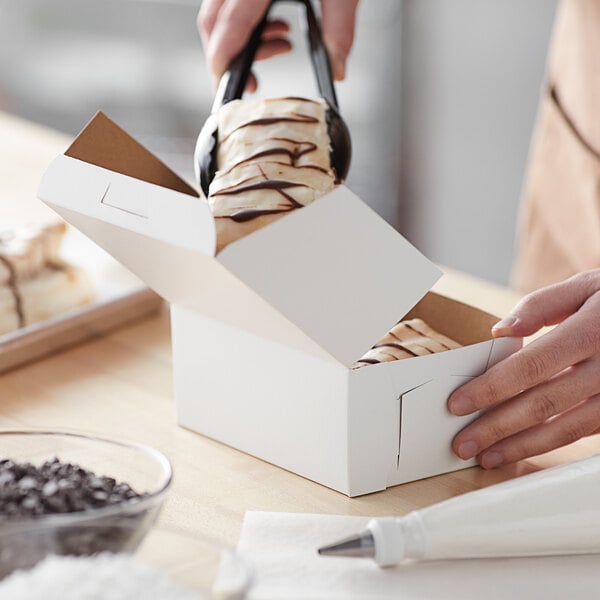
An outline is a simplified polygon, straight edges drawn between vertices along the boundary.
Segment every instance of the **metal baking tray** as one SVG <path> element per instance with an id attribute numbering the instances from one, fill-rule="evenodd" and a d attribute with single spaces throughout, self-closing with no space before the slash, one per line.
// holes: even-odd
<path id="1" fill-rule="evenodd" d="M 89 275 L 97 293 L 92 302 L 44 321 L 37 322 L 0 336 L 0 372 L 4 372 L 100 335 L 115 328 L 158 312 L 163 304 L 163 300 L 97 245 L 77 231 L 69 227 L 60 250 L 62 257 L 69 262 L 84 269 Z"/>

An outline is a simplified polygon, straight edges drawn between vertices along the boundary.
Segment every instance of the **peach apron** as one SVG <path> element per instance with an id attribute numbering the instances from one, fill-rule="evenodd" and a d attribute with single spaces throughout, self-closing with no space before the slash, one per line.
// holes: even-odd
<path id="1" fill-rule="evenodd" d="M 562 0 L 557 13 L 548 63 L 548 84 L 540 106 L 529 159 L 519 226 L 519 241 L 512 285 L 522 291 L 529 291 L 563 279 L 580 271 L 600 266 L 600 0 Z"/>

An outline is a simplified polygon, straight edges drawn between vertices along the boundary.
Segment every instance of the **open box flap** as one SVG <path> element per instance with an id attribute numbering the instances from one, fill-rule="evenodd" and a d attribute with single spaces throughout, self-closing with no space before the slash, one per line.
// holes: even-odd
<path id="1" fill-rule="evenodd" d="M 185 301 L 194 295 L 197 285 L 192 277 L 182 277 L 183 270 L 196 271 L 191 263 L 200 261 L 206 263 L 206 256 L 214 255 L 216 240 L 213 216 L 207 203 L 198 197 L 197 192 L 147 150 L 102 113 L 97 113 L 63 155 L 56 157 L 44 174 L 38 189 L 38 197 L 114 256 L 152 288 L 173 303 Z"/>
<path id="2" fill-rule="evenodd" d="M 420 300 L 442 274 L 438 269 L 360 199 L 343 185 L 306 207 L 305 207 L 225 248 L 218 256 L 221 263 L 259 294 L 340 362 L 349 366 L 363 354 Z"/>
<path id="3" fill-rule="evenodd" d="M 159 293 L 171 301 L 180 301 L 186 282 L 192 285 L 192 277 L 188 277 L 173 290 L 166 280 L 185 269 L 192 269 L 191 261 L 204 259 L 214 253 L 215 237 L 212 214 L 207 204 L 198 198 L 135 179 L 67 156 L 58 156 L 45 172 L 38 189 L 38 197 L 50 206 L 76 227 L 109 252 Z M 172 269 L 167 272 L 161 271 L 166 262 Z M 118 235 L 118 230 L 124 231 L 123 235 Z"/>
<path id="4" fill-rule="evenodd" d="M 195 197 L 141 181 L 67 156 L 59 156 L 49 166 L 39 186 L 38 196 L 65 219 L 102 247 L 162 296 L 173 303 L 202 311 L 206 316 L 224 321 L 248 331 L 332 360 L 328 354 L 245 284 L 214 259 L 215 233 L 212 214 L 206 203 Z"/>
<path id="5" fill-rule="evenodd" d="M 100 111 L 79 134 L 65 153 L 54 160 L 46 171 L 38 188 L 38 198 L 57 209 L 62 208 L 77 212 L 96 221 L 105 221 L 140 234 L 154 247 L 156 241 L 167 245 L 213 255 L 216 247 L 216 237 L 213 216 L 207 203 L 199 197 L 196 191 Z M 137 240 L 143 245 L 136 248 L 138 252 L 144 252 L 143 241 Z M 135 272 L 144 280 L 146 274 Z"/>
<path id="6" fill-rule="evenodd" d="M 168 167 L 102 112 L 98 112 L 88 123 L 78 135 L 64 154 L 83 161 L 133 178 L 164 187 L 189 195 L 198 197 L 198 192 L 177 175 Z"/>

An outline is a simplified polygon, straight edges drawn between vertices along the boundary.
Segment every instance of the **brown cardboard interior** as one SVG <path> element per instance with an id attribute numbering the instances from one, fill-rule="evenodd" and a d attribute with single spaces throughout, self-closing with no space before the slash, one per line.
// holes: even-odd
<path id="1" fill-rule="evenodd" d="M 491 328 L 500 319 L 490 314 L 463 303 L 429 291 L 422 300 L 406 315 L 405 319 L 420 318 L 430 325 L 435 330 L 449 337 L 464 346 L 486 341 L 491 339 Z"/>
<path id="2" fill-rule="evenodd" d="M 122 129 L 102 112 L 98 112 L 83 129 L 66 151 L 66 155 L 112 171 L 186 194 L 197 197 L 198 193 L 156 157 Z"/>

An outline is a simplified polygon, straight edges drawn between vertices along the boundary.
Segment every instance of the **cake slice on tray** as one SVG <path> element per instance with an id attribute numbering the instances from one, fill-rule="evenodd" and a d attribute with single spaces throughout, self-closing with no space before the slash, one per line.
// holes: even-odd
<path id="1" fill-rule="evenodd" d="M 92 300 L 94 294 L 91 282 L 85 271 L 66 262 L 60 258 L 60 245 L 67 227 L 63 222 L 22 227 L 0 227 L 0 336 L 36 322 L 48 319 L 71 309 L 84 305 Z"/>

